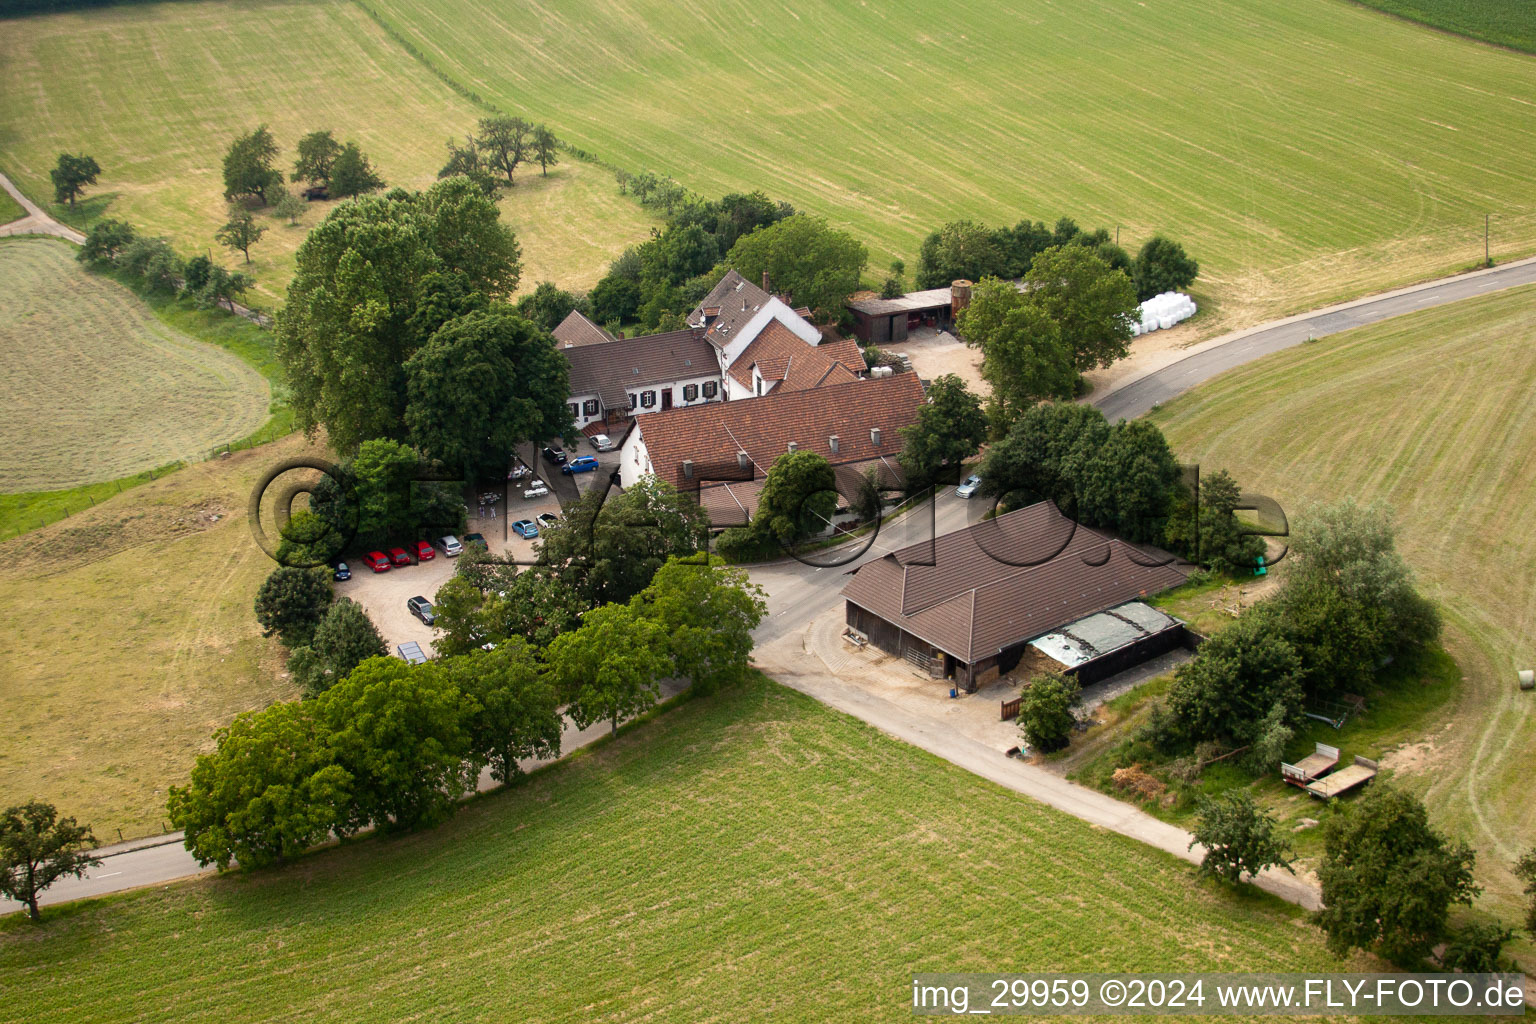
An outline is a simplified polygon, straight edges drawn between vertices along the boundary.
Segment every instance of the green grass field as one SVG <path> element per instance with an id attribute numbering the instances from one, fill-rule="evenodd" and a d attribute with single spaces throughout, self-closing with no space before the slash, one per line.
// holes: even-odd
<path id="1" fill-rule="evenodd" d="M 1190 869 L 1167 855 L 1057 813 L 886 736 L 809 698 L 758 678 L 741 689 L 685 705 L 514 789 L 476 801 L 436 832 L 317 855 L 285 870 L 192 883 L 65 909 L 36 929 L 14 915 L 0 923 L 0 970 L 29 1021 L 254 1021 L 535 1020 L 542 1021 L 902 1020 L 910 1015 L 911 972 L 934 970 L 1337 970 L 1316 930 L 1274 899 L 1232 896 L 1193 881 Z"/>
<path id="2" fill-rule="evenodd" d="M 8 372 L 0 378 L 0 402 L 9 412 L 0 422 L 0 490 L 10 493 L 61 489 L 115 479 L 179 459 L 201 458 L 216 444 L 249 436 L 268 419 L 271 396 L 267 380 L 241 357 L 169 327 L 120 284 L 84 269 L 74 258 L 74 247 L 53 239 L 23 238 L 0 241 L 0 278 L 8 283 L 0 292 L 0 348 L 8 353 Z"/>
<path id="3" fill-rule="evenodd" d="M 1272 495 L 1295 517 L 1309 500 L 1346 496 L 1389 501 L 1398 513 L 1399 547 L 1447 616 L 1446 644 L 1466 679 L 1457 696 L 1386 758 L 1399 779 L 1423 795 L 1439 821 L 1479 850 L 1478 873 L 1493 898 L 1511 907 L 1518 888 L 1508 869 L 1517 854 L 1536 843 L 1536 802 L 1531 799 L 1531 751 L 1536 748 L 1536 698 L 1516 690 L 1514 673 L 1535 661 L 1529 639 L 1536 627 L 1536 595 L 1527 570 L 1536 558 L 1536 527 L 1528 514 L 1536 497 L 1536 286 L 1465 301 L 1327 338 L 1233 370 L 1152 414 L 1182 459 L 1229 467 L 1246 489 Z"/>
<path id="4" fill-rule="evenodd" d="M 792 0 L 749 3 L 589 0 L 555 6 L 517 0 L 365 0 L 447 74 L 496 103 L 543 111 L 571 140 L 624 167 L 668 172 L 704 194 L 756 187 L 832 218 L 871 243 L 875 268 L 898 255 L 912 268 L 919 239 L 938 223 L 965 215 L 993 223 L 1070 214 L 1089 225 L 1122 226 L 1122 239 L 1135 245 L 1157 230 L 1182 238 L 1203 264 L 1203 291 L 1217 303 L 1205 327 L 1248 323 L 1373 289 L 1458 269 L 1482 258 L 1483 213 L 1492 211 L 1499 255 L 1536 250 L 1536 211 L 1528 155 L 1536 145 L 1536 63 L 1336 0 L 1085 0 L 1081 3 L 907 0 L 859 5 Z"/>
<path id="5" fill-rule="evenodd" d="M 26 210 L 6 191 L 0 188 L 0 224 L 5 224 L 20 218 L 26 214 Z"/>
<path id="6" fill-rule="evenodd" d="M 1358 0 L 1363 4 L 1412 20 L 1460 34 L 1536 54 L 1536 10 L 1525 0 Z"/>
<path id="7" fill-rule="evenodd" d="M 0 166 L 38 203 L 52 195 L 47 172 L 62 150 L 90 152 L 103 167 L 100 183 L 75 212 L 56 208 L 56 215 L 81 225 L 105 215 L 127 219 L 145 233 L 165 234 L 186 254 L 211 250 L 230 267 L 242 258 L 219 248 L 213 235 L 226 218 L 221 172 L 222 155 L 232 137 L 266 121 L 278 139 L 283 169 L 291 171 L 295 143 L 304 132 L 324 127 L 360 144 L 389 183 L 421 188 L 432 181 L 445 156 L 445 139 L 469 131 L 483 111 L 428 72 L 359 9 L 343 0 L 315 3 L 292 0 L 131 5 L 0 21 Z M 522 172 L 501 207 L 523 243 L 526 286 L 548 278 L 583 287 L 593 284 L 619 250 L 645 238 L 656 220 L 615 189 L 611 173 L 568 159 L 541 179 L 536 168 Z M 297 227 L 263 215 L 268 232 L 253 249 L 257 306 L 276 305 L 293 270 L 293 253 L 328 204 L 315 204 Z M 527 107 L 526 116 L 545 120 L 546 112 Z"/>

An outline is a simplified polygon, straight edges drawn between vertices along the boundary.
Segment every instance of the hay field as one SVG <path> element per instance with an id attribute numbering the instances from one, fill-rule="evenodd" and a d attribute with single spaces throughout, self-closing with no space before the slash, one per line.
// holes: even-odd
<path id="1" fill-rule="evenodd" d="M 1230 468 L 1245 488 L 1272 495 L 1295 516 L 1309 500 L 1349 495 L 1392 502 L 1398 513 L 1399 547 L 1447 616 L 1446 645 L 1464 673 L 1465 684 L 1429 729 L 1386 757 L 1386 764 L 1425 798 L 1438 820 L 1479 849 L 1479 878 L 1507 908 L 1515 904 L 1518 887 L 1508 871 L 1512 859 L 1536 842 L 1536 801 L 1531 800 L 1531 752 L 1536 749 L 1536 699 L 1515 689 L 1514 670 L 1536 666 L 1536 595 L 1529 568 L 1536 563 L 1536 530 L 1530 512 L 1536 499 L 1536 287 L 1525 287 L 1336 335 L 1239 368 L 1175 400 L 1153 414 L 1181 458 Z"/>
<path id="2" fill-rule="evenodd" d="M 284 654 L 276 640 L 264 639 L 252 610 L 253 595 L 274 565 L 251 537 L 245 513 L 250 490 L 276 460 L 306 452 L 325 454 L 297 435 L 223 459 L 194 464 L 0 546 L 8 584 L 0 590 L 0 617 L 7 623 L 0 670 L 9 704 L 7 727 L 0 731 L 0 791 L 15 801 L 38 796 L 95 825 L 97 835 L 108 840 L 162 833 L 167 785 L 184 782 L 196 753 L 209 747 L 212 733 L 239 712 L 296 695 L 283 670 Z"/>
<path id="3" fill-rule="evenodd" d="M 139 4 L 0 21 L 0 166 L 39 204 L 52 195 L 47 172 L 62 150 L 90 152 L 103 167 L 102 179 L 73 219 L 78 223 L 105 215 L 127 219 L 145 233 L 167 235 L 185 255 L 210 250 L 228 266 L 242 258 L 219 247 L 213 235 L 226 218 L 221 160 L 231 138 L 265 121 L 280 144 L 279 166 L 291 172 L 296 142 L 306 132 L 324 127 L 359 143 L 388 182 L 418 189 L 430 183 L 445 158 L 445 139 L 468 131 L 484 111 L 451 90 L 394 42 L 360 9 L 344 0 L 224 0 L 206 3 Z M 624 246 L 645 239 L 655 219 L 617 191 L 608 171 L 567 159 L 541 179 L 537 170 L 519 172 L 517 186 L 505 195 L 502 214 L 523 240 L 526 286 L 548 279 L 589 287 Z M 306 228 L 320 221 L 330 203 L 313 204 L 298 227 L 260 214 L 269 231 L 253 249 L 256 306 L 279 304 Z M 550 119 L 553 113 L 529 107 L 518 110 L 534 120 Z"/>
<path id="4" fill-rule="evenodd" d="M 0 188 L 0 224 L 9 223 L 26 215 L 26 210 L 6 191 Z"/>
<path id="5" fill-rule="evenodd" d="M 509 0 L 364 0 L 452 77 L 496 102 L 541 109 L 566 136 L 622 167 L 663 171 L 706 194 L 755 187 L 831 217 L 870 243 L 876 269 L 897 255 L 913 268 L 918 242 L 937 223 L 967 215 L 990 223 L 1070 215 L 1089 225 L 1122 225 L 1122 239 L 1135 245 L 1157 230 L 1182 238 L 1202 262 L 1204 298 L 1215 301 L 1203 330 L 1249 323 L 1466 266 L 1482 256 L 1483 213 L 1492 211 L 1499 255 L 1536 250 L 1536 61 L 1431 31 L 1339 0 L 1084 0 L 1076 2 L 974 0 L 833 4 L 824 1 L 576 0 L 561 5 Z"/>
<path id="6" fill-rule="evenodd" d="M 246 437 L 266 421 L 271 396 L 267 379 L 238 356 L 175 331 L 156 318 L 130 291 L 113 281 L 85 270 L 73 259 L 74 247 L 53 239 L 23 238 L 0 241 L 0 350 L 6 353 L 6 371 L 0 378 L 0 490 L 8 493 L 60 489 L 121 477 L 179 459 L 201 457 L 216 444 Z"/>
<path id="7" fill-rule="evenodd" d="M 908 1019 L 913 970 L 1338 970 L 1316 930 L 1272 899 L 1236 897 L 1193 881 L 1191 869 L 1172 858 L 1008 792 L 759 676 L 743 687 L 685 705 L 512 790 L 474 802 L 438 831 L 321 854 L 285 870 L 192 883 L 59 910 L 38 929 L 13 916 L 0 924 L 0 970 L 32 1024 L 66 1020 L 249 1021 L 537 1020 L 541 1022 Z"/>

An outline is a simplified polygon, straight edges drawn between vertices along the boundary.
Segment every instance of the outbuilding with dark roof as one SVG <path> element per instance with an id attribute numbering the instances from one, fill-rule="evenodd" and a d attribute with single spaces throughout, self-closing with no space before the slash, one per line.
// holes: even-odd
<path id="1" fill-rule="evenodd" d="M 1016 665 L 1027 644 L 1086 617 L 1181 585 L 1192 568 L 1162 552 L 1140 548 L 1074 522 L 1049 502 L 1042 502 L 885 555 L 856 568 L 844 588 L 847 625 L 884 651 L 908 659 L 936 678 L 950 679 L 970 691 Z"/>

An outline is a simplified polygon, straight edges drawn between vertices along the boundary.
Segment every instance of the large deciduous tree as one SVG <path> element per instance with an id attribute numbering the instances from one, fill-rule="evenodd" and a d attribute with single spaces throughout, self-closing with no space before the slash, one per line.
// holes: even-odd
<path id="1" fill-rule="evenodd" d="M 126 222 L 108 217 L 93 224 L 87 235 L 84 243 L 77 253 L 77 259 L 85 263 L 96 263 L 115 264 L 126 247 L 136 239 L 134 229 Z"/>
<path id="2" fill-rule="evenodd" d="M 306 181 L 313 185 L 329 187 L 331 182 L 332 169 L 342 149 L 330 130 L 320 130 L 305 134 L 297 144 L 297 157 L 291 177 L 292 182 Z"/>
<path id="3" fill-rule="evenodd" d="M 343 596 L 332 603 L 316 626 L 308 646 L 295 649 L 289 661 L 289 668 L 305 695 L 312 697 L 324 692 L 369 658 L 387 655 L 388 649 L 380 633 L 360 604 Z"/>
<path id="4" fill-rule="evenodd" d="M 349 141 L 337 155 L 330 171 L 329 195 L 336 199 L 351 197 L 381 191 L 385 186 L 385 182 L 376 172 L 356 143 Z"/>
<path id="5" fill-rule="evenodd" d="M 714 560 L 709 564 L 673 559 L 656 571 L 649 585 L 631 601 L 638 614 L 659 624 L 668 644 L 676 674 L 688 678 L 696 692 L 709 693 L 742 680 L 749 670 L 753 642 L 751 634 L 767 611 L 762 589 L 751 582 L 745 570 L 727 567 Z"/>
<path id="6" fill-rule="evenodd" d="M 753 533 L 762 538 L 773 538 L 784 544 L 791 544 L 822 531 L 829 525 L 838 503 L 836 474 L 827 459 L 812 451 L 793 451 L 779 456 L 769 468 L 751 526 Z"/>
<path id="7" fill-rule="evenodd" d="M 454 319 L 438 330 L 404 365 L 407 403 L 404 416 L 412 443 L 426 456 L 473 477 L 505 468 L 507 455 L 519 441 L 567 434 L 571 425 L 567 403 L 569 365 L 547 333 L 517 315 L 510 307 L 499 304 Z"/>
<path id="8" fill-rule="evenodd" d="M 309 645 L 317 626 L 330 605 L 332 590 L 325 570 L 280 566 L 271 573 L 259 588 L 255 601 L 255 613 L 267 636 L 276 635 L 285 646 L 292 648 Z"/>
<path id="9" fill-rule="evenodd" d="M 512 231 L 500 223 L 497 206 L 464 177 L 441 180 L 422 193 L 392 192 L 339 203 L 309 234 L 299 250 L 296 271 L 276 325 L 278 356 L 302 425 L 309 431 L 323 425 L 334 448 L 347 455 L 369 438 L 405 439 L 406 363 L 443 324 L 454 317 L 478 309 L 515 288 L 520 273 L 520 251 Z"/>
<path id="10" fill-rule="evenodd" d="M 957 319 L 957 329 L 967 344 L 982 350 L 981 376 L 990 384 L 989 411 L 994 430 L 1001 435 L 1028 409 L 1043 399 L 1073 397 L 1078 378 L 1072 350 L 1065 342 L 1059 325 L 1008 282 L 988 277 L 974 286 L 971 301 Z"/>
<path id="11" fill-rule="evenodd" d="M 788 294 L 795 304 L 811 308 L 813 316 L 823 322 L 840 320 L 846 313 L 844 303 L 857 288 L 869 255 L 864 245 L 848 233 L 831 228 L 824 219 L 798 213 L 739 238 L 724 258 L 723 267 L 735 269 L 748 280 L 757 282 L 766 271 L 774 290 Z"/>
<path id="12" fill-rule="evenodd" d="M 55 201 L 75 206 L 77 200 L 84 192 L 86 186 L 96 184 L 101 168 L 93 158 L 84 154 L 75 155 L 60 153 L 55 167 L 49 171 L 55 194 Z"/>
<path id="13" fill-rule="evenodd" d="M 978 281 L 985 277 L 1007 277 L 1011 266 L 990 230 L 976 222 L 963 220 L 948 223 L 929 235 L 921 244 L 916 279 L 917 286 L 922 289 L 942 288 L 959 279 Z"/>
<path id="14" fill-rule="evenodd" d="M 708 519 L 694 499 L 655 477 L 646 477 L 623 492 L 605 495 L 595 487 L 563 510 L 563 520 L 544 535 L 539 556 L 541 563 L 561 568 L 589 604 L 628 601 L 647 586 L 658 569 L 671 557 L 692 555 L 707 544 Z"/>
<path id="15" fill-rule="evenodd" d="M 439 660 L 433 669 L 476 703 L 477 708 L 468 718 L 469 739 L 477 759 L 490 766 L 492 777 L 505 784 L 520 774 L 519 760 L 558 757 L 563 726 L 557 690 L 542 671 L 532 649 L 520 637 L 501 641 L 494 651 L 475 650 L 463 656 Z"/>
<path id="16" fill-rule="evenodd" d="M 1092 249 L 1078 244 L 1050 248 L 1036 256 L 1025 279 L 1027 299 L 1059 326 L 1063 340 L 1073 351 L 1077 371 L 1108 366 L 1128 353 L 1132 324 L 1139 318 L 1140 309 L 1134 285 L 1124 272 L 1113 267 Z"/>
<path id="17" fill-rule="evenodd" d="M 346 800 L 339 809 L 337 828 L 342 835 L 373 825 L 384 831 L 408 830 L 433 825 L 450 816 L 459 797 L 473 788 L 479 770 L 468 722 L 478 706 L 473 698 L 461 692 L 452 679 L 431 665 L 411 665 L 394 658 L 375 658 L 364 662 L 314 702 L 336 761 L 352 777 Z"/>
<path id="18" fill-rule="evenodd" d="M 508 184 L 512 183 L 514 170 L 528 157 L 533 141 L 534 127 L 522 117 L 498 115 L 478 121 L 476 140 L 477 148 L 489 168 L 505 174 Z"/>
<path id="19" fill-rule="evenodd" d="M 1251 571 L 1265 550 L 1261 537 L 1246 532 L 1234 513 L 1242 499 L 1240 488 L 1231 475 L 1224 469 L 1207 476 L 1202 475 L 1198 482 L 1198 499 L 1187 489 L 1179 490 L 1164 536 L 1171 548 L 1190 560 L 1220 572 L 1235 573 Z"/>
<path id="20" fill-rule="evenodd" d="M 1272 709 L 1280 708 L 1279 717 L 1290 724 L 1298 720 L 1302 709 L 1301 661 L 1294 649 L 1272 626 L 1270 615 L 1248 612 L 1204 643 L 1195 658 L 1178 667 L 1168 695 L 1168 705 L 1177 723 L 1177 730 L 1184 741 L 1227 740 L 1245 746 L 1257 739 Z"/>
<path id="21" fill-rule="evenodd" d="M 967 389 L 960 377 L 950 374 L 935 379 L 927 389 L 927 403 L 920 408 L 915 422 L 899 430 L 904 440 L 900 460 L 908 490 L 915 491 L 938 482 L 953 482 L 963 462 L 976 454 L 987 436 L 987 420 L 979 399 Z"/>
<path id="22" fill-rule="evenodd" d="M 73 817 L 60 818 L 53 804 L 34 800 L 22 805 L 8 807 L 0 816 L 0 895 L 24 904 L 29 917 L 35 921 L 40 918 L 39 895 L 61 877 L 80 877 L 100 861 L 89 852 L 98 845 L 89 826 L 80 826 Z"/>
<path id="23" fill-rule="evenodd" d="M 533 160 L 540 164 L 542 176 L 547 176 L 548 167 L 558 164 L 558 155 L 559 143 L 553 132 L 545 124 L 539 124 L 534 128 L 531 143 Z"/>
<path id="24" fill-rule="evenodd" d="M 566 711 L 581 729 L 600 721 L 608 721 L 615 733 L 620 721 L 650 708 L 659 697 L 659 681 L 675 671 L 668 654 L 668 640 L 660 623 L 626 604 L 608 604 L 587 612 L 579 629 L 557 636 L 547 649 L 546 660 L 552 676 L 569 703 Z"/>
<path id="25" fill-rule="evenodd" d="M 1132 265 L 1131 274 L 1137 290 L 1138 299 L 1144 301 L 1160 293 L 1185 289 L 1197 278 L 1199 269 L 1198 263 L 1187 255 L 1181 244 L 1159 235 L 1148 240 L 1140 249 Z"/>
<path id="26" fill-rule="evenodd" d="M 1480 890 L 1473 882 L 1474 852 L 1462 842 L 1452 842 L 1431 827 L 1423 804 L 1413 796 L 1378 783 L 1352 806 L 1329 815 L 1323 826 L 1324 856 L 1317 870 L 1321 882 L 1324 908 L 1316 915 L 1331 951 L 1340 956 L 1355 948 L 1374 951 L 1403 966 L 1418 966 L 1436 945 L 1449 936 L 1449 910 L 1455 904 L 1469 905 Z"/>
<path id="27" fill-rule="evenodd" d="M 215 751 L 198 757 L 186 786 L 171 787 L 167 806 L 172 824 L 185 832 L 184 845 L 201 864 L 228 868 L 233 861 L 250 870 L 296 856 L 327 838 L 337 823 L 337 809 L 350 799 L 350 773 L 336 764 L 314 702 L 279 702 L 261 711 L 244 713 L 215 735 Z"/>
<path id="28" fill-rule="evenodd" d="M 256 196 L 265 206 L 269 190 L 282 184 L 283 174 L 273 166 L 279 149 L 270 131 L 264 124 L 247 134 L 239 137 L 232 142 L 223 162 L 224 196 L 229 201 L 245 196 Z"/>

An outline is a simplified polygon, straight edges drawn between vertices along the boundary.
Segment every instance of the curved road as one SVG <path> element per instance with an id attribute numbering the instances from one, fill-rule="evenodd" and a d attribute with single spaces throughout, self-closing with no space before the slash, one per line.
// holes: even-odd
<path id="1" fill-rule="evenodd" d="M 1509 264 L 1442 279 L 1330 307 L 1226 335 L 1194 346 L 1175 362 L 1118 385 L 1106 392 L 1089 395 L 1087 401 L 1101 410 L 1109 420 L 1134 419 L 1187 390 L 1226 371 L 1262 357 L 1322 337 L 1418 311 L 1522 285 L 1536 283 L 1536 256 Z"/>
<path id="2" fill-rule="evenodd" d="M 1443 279 L 1273 322 L 1202 343 L 1171 363 L 1088 399 L 1111 419 L 1133 418 L 1222 372 L 1306 341 L 1413 312 L 1522 285 L 1536 283 L 1535 257 L 1503 266 Z M 975 752 L 954 736 L 930 737 L 934 722 L 898 723 L 895 706 L 858 696 L 852 688 L 810 685 L 800 678 L 789 683 L 884 730 L 980 774 L 1085 819 L 1186 857 L 1184 834 L 1125 805 L 1125 814 L 1105 812 L 1103 796 L 1051 777 L 1049 785 L 1019 773 L 1016 763 L 986 768 Z M 83 880 L 63 880 L 42 896 L 46 904 L 163 883 L 203 872 L 174 835 L 143 840 L 101 850 L 107 858 Z M 838 602 L 844 567 L 816 568 L 790 561 L 753 568 L 753 578 L 768 590 L 768 615 L 754 637 L 760 646 L 784 638 Z M 908 516 L 854 561 L 862 562 L 899 546 L 965 525 L 965 502 L 945 501 L 945 494 L 934 504 L 933 518 Z M 1303 906 L 1315 904 L 1314 890 L 1304 883 L 1276 878 L 1263 886 Z M 29 223 L 71 231 L 41 212 L 0 175 L 0 183 L 33 213 L 1 230 Z M 568 751 L 596 737 L 570 735 L 561 746 Z M 0 899 L 0 914 L 20 908 L 18 904 Z"/>

